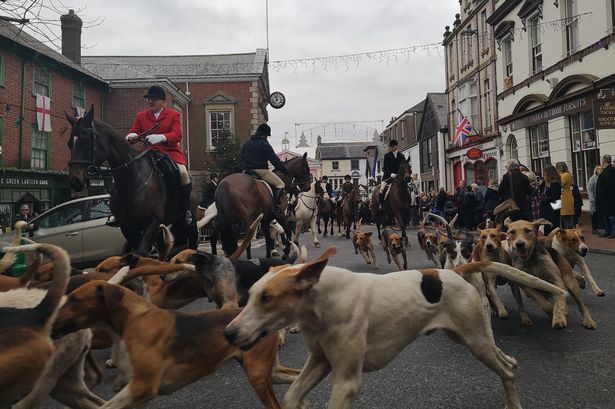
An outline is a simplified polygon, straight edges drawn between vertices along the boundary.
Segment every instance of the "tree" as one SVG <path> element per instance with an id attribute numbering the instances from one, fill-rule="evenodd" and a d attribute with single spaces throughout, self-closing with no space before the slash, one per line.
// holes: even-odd
<path id="1" fill-rule="evenodd" d="M 241 165 L 241 146 L 235 136 L 229 131 L 224 131 L 219 138 L 214 151 L 205 153 L 205 169 L 211 173 L 217 173 L 222 177 L 237 172 L 237 171 Z"/>

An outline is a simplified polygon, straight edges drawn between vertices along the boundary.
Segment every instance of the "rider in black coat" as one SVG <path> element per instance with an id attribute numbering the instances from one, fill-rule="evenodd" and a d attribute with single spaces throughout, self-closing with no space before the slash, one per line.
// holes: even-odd
<path id="1" fill-rule="evenodd" d="M 210 182 L 206 186 L 203 192 L 202 202 L 198 205 L 203 209 L 207 209 L 210 205 L 214 203 L 215 199 L 215 194 L 219 180 L 219 176 L 216 174 L 210 174 Z"/>
<path id="2" fill-rule="evenodd" d="M 321 179 L 322 183 L 326 184 L 325 185 L 325 190 L 329 196 L 330 199 L 334 198 L 333 197 L 333 192 L 331 183 L 328 182 L 328 177 L 325 175 L 323 175 Z"/>
<path id="3" fill-rule="evenodd" d="M 384 156 L 383 171 L 383 180 L 380 188 L 379 201 L 382 206 L 384 202 L 384 197 L 386 189 L 392 178 L 396 176 L 396 174 L 399 170 L 401 164 L 406 161 L 405 157 L 402 153 L 398 151 L 398 142 L 395 140 L 391 140 L 389 143 L 389 147 L 390 151 Z"/>

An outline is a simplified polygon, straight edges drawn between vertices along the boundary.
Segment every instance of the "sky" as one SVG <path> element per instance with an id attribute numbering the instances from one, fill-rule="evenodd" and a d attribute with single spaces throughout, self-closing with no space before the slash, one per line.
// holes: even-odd
<path id="1" fill-rule="evenodd" d="M 289 64 L 277 70 L 272 64 L 269 75 L 271 91 L 281 91 L 286 97 L 286 105 L 278 110 L 268 107 L 272 135 L 271 142 L 278 149 L 286 134 L 294 150 L 295 138 L 304 132 L 309 143 L 316 144 L 316 135 L 322 135 L 324 143 L 339 140 L 369 140 L 375 131 L 381 132 L 391 119 L 422 100 L 427 92 L 443 92 L 445 87 L 444 76 L 444 59 L 441 46 L 428 50 L 420 48 L 398 59 L 390 55 L 377 55 L 370 60 L 364 59 L 348 67 L 339 58 L 337 70 L 331 63 L 325 68 L 319 63 L 305 67 Z M 149 0 L 61 0 L 64 5 L 73 7 L 86 22 L 82 34 L 83 55 L 167 55 L 244 53 L 267 47 L 266 0 L 177 0 L 170 2 L 156 2 Z M 451 25 L 459 8 L 458 0 L 334 0 L 268 0 L 269 18 L 269 48 L 271 61 L 333 56 L 400 48 L 440 42 L 446 25 Z M 87 21 L 104 18 L 100 24 L 88 27 Z"/>

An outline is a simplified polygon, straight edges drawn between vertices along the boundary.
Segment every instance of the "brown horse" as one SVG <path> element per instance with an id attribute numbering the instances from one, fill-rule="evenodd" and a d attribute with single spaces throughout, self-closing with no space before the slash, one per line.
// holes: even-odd
<path id="1" fill-rule="evenodd" d="M 395 218 L 402 232 L 405 242 L 408 243 L 406 232 L 406 226 L 409 220 L 411 197 L 409 189 L 407 185 L 411 180 L 412 168 L 407 162 L 403 162 L 400 166 L 397 175 L 391 183 L 382 211 L 379 206 L 379 199 L 380 185 L 372 191 L 372 211 L 378 231 L 378 240 L 381 236 L 380 226 L 385 224 L 383 223 L 387 212 L 391 219 Z"/>
<path id="2" fill-rule="evenodd" d="M 274 216 L 271 211 L 273 202 L 272 194 L 267 186 L 262 182 L 247 174 L 237 173 L 228 176 L 221 181 L 217 188 L 215 196 L 215 202 L 218 213 L 218 229 L 224 252 L 227 256 L 233 253 L 237 247 L 237 241 L 232 226 L 233 222 L 243 222 L 245 226 L 250 226 L 260 213 L 266 214 L 261 223 L 261 229 L 266 239 L 266 257 L 270 259 L 273 242 L 270 234 L 269 223 L 273 220 Z M 288 175 L 277 174 L 284 181 L 286 192 L 292 186 L 298 185 L 301 191 L 309 191 L 312 178 L 307 160 L 307 153 L 302 156 L 288 160 L 285 164 L 288 170 Z M 284 229 L 285 235 L 283 239 L 285 247 L 283 258 L 287 258 L 290 251 L 290 243 L 287 239 L 292 236 L 283 210 L 275 218 Z M 251 250 L 249 246 L 246 251 L 248 258 L 251 258 Z M 286 201 L 283 197 L 282 210 L 287 206 Z"/>
<path id="3" fill-rule="evenodd" d="M 343 222 L 345 230 L 345 236 L 348 240 L 350 237 L 350 229 L 352 224 L 354 223 L 354 228 L 356 231 L 356 224 L 358 209 L 358 205 L 361 200 L 358 188 L 354 187 L 349 195 L 343 199 L 342 207 L 341 209 L 343 217 Z"/>
<path id="4" fill-rule="evenodd" d="M 331 199 L 327 197 L 321 196 L 318 201 L 318 212 L 317 219 L 318 233 L 323 235 L 323 237 L 327 237 L 328 233 L 328 226 L 330 222 L 330 234 L 332 237 L 334 233 L 335 209 L 335 205 Z M 324 234 L 320 228 L 320 220 L 324 221 Z"/>

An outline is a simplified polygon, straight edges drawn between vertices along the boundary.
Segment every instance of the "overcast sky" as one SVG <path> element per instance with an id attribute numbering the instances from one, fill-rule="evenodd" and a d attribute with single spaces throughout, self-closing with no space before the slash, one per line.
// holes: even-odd
<path id="1" fill-rule="evenodd" d="M 281 110 L 268 107 L 273 133 L 272 142 L 278 146 L 286 131 L 293 146 L 296 132 L 305 131 L 309 141 L 316 142 L 315 135 L 326 132 L 325 142 L 356 135 L 355 139 L 382 129 L 390 119 L 422 100 L 427 92 L 444 92 L 444 54 L 418 50 L 415 54 L 398 62 L 393 57 L 379 61 L 361 61 L 357 68 L 313 68 L 270 70 L 271 91 L 284 92 L 287 102 Z M 177 0 L 170 2 L 156 2 L 149 0 L 73 0 L 76 10 L 85 5 L 81 13 L 83 20 L 104 17 L 102 24 L 83 30 L 82 45 L 92 47 L 82 51 L 82 55 L 155 55 L 243 53 L 266 47 L 266 0 Z M 458 0 L 371 0 L 269 0 L 269 31 L 270 61 L 330 56 L 398 48 L 441 41 L 445 25 L 451 25 L 459 8 Z M 345 122 L 350 124 L 324 129 L 306 123 Z M 375 121 L 357 125 L 351 130 L 354 121 Z"/>

